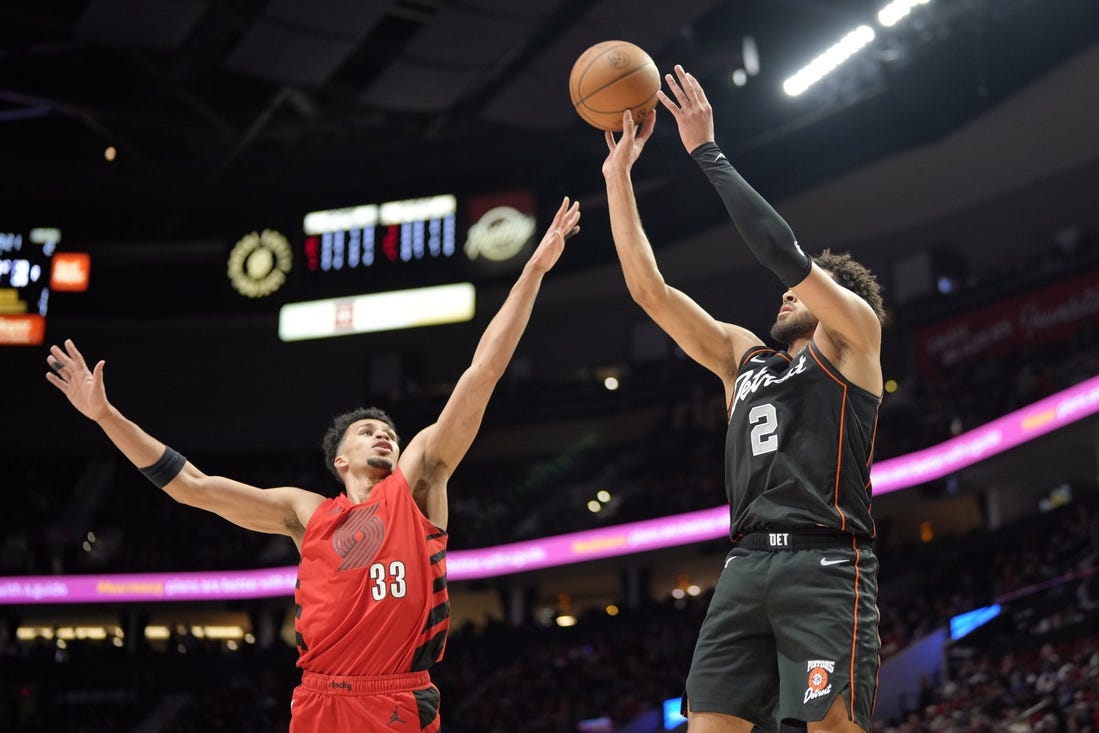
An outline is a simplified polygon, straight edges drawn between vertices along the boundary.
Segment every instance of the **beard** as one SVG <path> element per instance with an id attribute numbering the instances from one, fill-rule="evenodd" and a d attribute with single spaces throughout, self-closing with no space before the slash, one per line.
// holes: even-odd
<path id="1" fill-rule="evenodd" d="M 791 344 L 799 339 L 811 337 L 818 323 L 817 319 L 809 313 L 804 311 L 795 315 L 789 316 L 785 319 L 777 319 L 770 332 L 771 337 L 775 340 L 787 345 Z"/>
<path id="2" fill-rule="evenodd" d="M 367 465 L 373 468 L 383 470 L 389 473 L 393 472 L 394 466 L 393 461 L 388 458 L 380 456 L 372 456 L 367 459 Z"/>

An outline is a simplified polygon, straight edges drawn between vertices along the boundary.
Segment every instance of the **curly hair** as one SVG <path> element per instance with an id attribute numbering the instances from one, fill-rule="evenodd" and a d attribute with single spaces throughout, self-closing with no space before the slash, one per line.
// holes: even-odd
<path id="1" fill-rule="evenodd" d="M 348 429 L 353 423 L 366 419 L 378 420 L 388 425 L 393 431 L 398 445 L 400 441 L 395 424 L 390 416 L 377 407 L 360 408 L 336 416 L 322 438 L 322 448 L 327 468 L 335 477 L 337 481 L 341 481 L 340 475 L 334 465 L 334 461 Z"/>
<path id="2" fill-rule="evenodd" d="M 852 258 L 849 253 L 833 253 L 830 249 L 826 249 L 813 259 L 817 266 L 828 271 L 836 282 L 860 296 L 870 305 L 880 321 L 884 323 L 886 316 L 880 285 L 875 276 L 869 269 Z"/>

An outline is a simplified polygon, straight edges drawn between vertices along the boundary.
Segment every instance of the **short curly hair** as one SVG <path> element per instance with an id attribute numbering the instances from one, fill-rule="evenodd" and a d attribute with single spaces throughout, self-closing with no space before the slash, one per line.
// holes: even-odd
<path id="1" fill-rule="evenodd" d="M 336 416 L 322 438 L 322 448 L 327 468 L 338 481 L 342 480 L 338 471 L 334 465 L 334 461 L 348 429 L 353 423 L 366 419 L 372 419 L 381 421 L 393 429 L 398 445 L 400 441 L 394 421 L 387 413 L 376 407 L 360 408 Z"/>
<path id="2" fill-rule="evenodd" d="M 866 267 L 852 258 L 849 253 L 834 253 L 829 249 L 825 249 L 813 259 L 817 266 L 828 271 L 836 282 L 855 293 L 867 302 L 878 317 L 879 321 L 884 323 L 886 314 L 880 286 L 874 274 Z"/>

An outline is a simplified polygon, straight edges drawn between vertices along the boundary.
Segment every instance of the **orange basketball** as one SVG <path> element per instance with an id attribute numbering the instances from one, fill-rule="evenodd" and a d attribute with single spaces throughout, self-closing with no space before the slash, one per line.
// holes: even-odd
<path id="1" fill-rule="evenodd" d="M 601 130 L 622 131 L 622 113 L 627 109 L 631 109 L 636 123 L 653 110 L 658 100 L 656 94 L 662 84 L 659 72 L 650 56 L 638 46 L 625 41 L 603 41 L 589 48 L 575 62 L 570 75 L 569 88 L 572 103 L 577 112 L 586 122 Z"/>

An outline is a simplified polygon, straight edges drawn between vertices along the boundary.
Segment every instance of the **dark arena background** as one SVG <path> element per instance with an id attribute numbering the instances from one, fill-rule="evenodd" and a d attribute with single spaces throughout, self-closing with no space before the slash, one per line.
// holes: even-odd
<path id="1" fill-rule="evenodd" d="M 319 440 L 333 415 L 363 404 L 383 407 L 408 437 L 433 420 L 564 194 L 582 201 L 582 228 L 545 281 L 524 339 L 491 402 L 480 433 L 449 485 L 452 629 L 445 660 L 433 669 L 447 733 L 649 733 L 686 727 L 676 714 L 695 638 L 729 544 L 722 461 L 725 409 L 718 380 L 684 356 L 628 297 L 611 240 L 601 168 L 606 143 L 570 106 L 567 82 L 573 61 L 597 40 L 626 39 L 647 50 L 663 73 L 679 62 L 700 79 L 715 110 L 717 140 L 740 171 L 789 221 L 806 251 L 847 250 L 878 273 L 889 312 L 882 355 L 886 382 L 874 462 L 882 653 L 875 731 L 1096 731 L 1099 718 L 1099 5 L 1093 0 L 554 0 L 532 3 L 503 0 L 13 0 L 0 5 L 0 476 L 7 523 L 0 546 L 0 731 L 285 731 L 296 670 L 292 596 L 297 553 L 288 538 L 249 532 L 159 493 L 45 380 L 47 347 L 71 337 L 92 362 L 105 358 L 110 399 L 130 417 L 205 469 L 253 484 L 339 492 L 323 465 Z M 642 217 L 664 275 L 716 317 L 767 333 L 783 289 L 746 249 L 709 184 L 681 146 L 672 117 L 659 107 L 656 131 L 634 173 Z M 414 288 L 399 301 L 369 297 Z"/>

